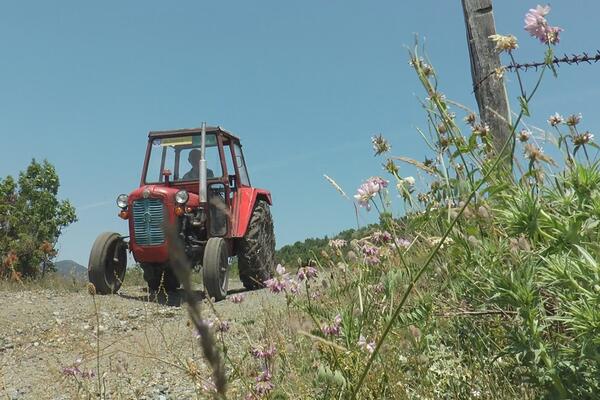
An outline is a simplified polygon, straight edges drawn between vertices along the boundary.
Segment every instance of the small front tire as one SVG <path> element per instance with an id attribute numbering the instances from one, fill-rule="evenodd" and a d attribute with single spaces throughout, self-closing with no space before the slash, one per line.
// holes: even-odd
<path id="1" fill-rule="evenodd" d="M 203 260 L 203 283 L 208 296 L 213 298 L 217 301 L 224 300 L 227 294 L 229 266 L 228 259 L 228 250 L 224 238 L 214 237 L 208 240 L 205 248 Z"/>
<path id="2" fill-rule="evenodd" d="M 106 232 L 99 235 L 92 246 L 88 267 L 88 274 L 89 282 L 93 284 L 98 294 L 112 294 L 117 292 L 121 286 L 125 275 L 127 262 L 127 256 L 126 252 L 127 246 L 123 239 L 118 233 L 110 232 Z"/>

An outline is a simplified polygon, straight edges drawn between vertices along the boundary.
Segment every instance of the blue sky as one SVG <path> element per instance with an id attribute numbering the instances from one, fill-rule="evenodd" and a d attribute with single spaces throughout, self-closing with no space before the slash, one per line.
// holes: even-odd
<path id="1" fill-rule="evenodd" d="M 72 259 L 86 266 L 89 252 L 96 235 L 103 231 L 126 232 L 126 224 L 117 217 L 116 195 L 133 190 L 139 181 L 148 131 L 199 126 L 202 121 L 220 125 L 242 137 L 252 184 L 272 190 L 278 246 L 311 237 L 329 235 L 355 225 L 353 207 L 336 193 L 322 176 L 328 173 L 351 195 L 364 178 L 382 173 L 381 160 L 373 158 L 369 137 L 380 132 L 392 142 L 392 154 L 423 159 L 428 153 L 415 128 L 427 125 L 416 97 L 425 97 L 408 65 L 406 45 L 412 45 L 416 33 L 425 42 L 428 54 L 440 76 L 441 92 L 462 103 L 474 107 L 462 9 L 459 1 L 360 1 L 342 0 L 290 2 L 275 1 L 148 1 L 24 1 L 0 3 L 0 176 L 15 175 L 33 159 L 47 159 L 56 166 L 61 179 L 60 198 L 68 198 L 77 208 L 79 221 L 66 229 L 59 245 L 59 259 Z M 560 79 L 547 78 L 532 108 L 531 123 L 544 126 L 548 114 L 582 112 L 584 127 L 593 131 L 600 121 L 597 111 L 600 65 L 560 68 Z M 565 28 L 557 52 L 595 51 L 599 46 L 600 25 L 592 23 L 600 11 L 597 0 L 552 2 L 551 23 Z M 543 47 L 523 31 L 523 15 L 536 2 L 495 1 L 497 32 L 518 35 L 520 47 L 516 58 L 525 61 L 543 58 Z M 375 216 L 364 214 L 362 222 L 372 221 Z M 509 92 L 513 104 L 518 93 Z"/>

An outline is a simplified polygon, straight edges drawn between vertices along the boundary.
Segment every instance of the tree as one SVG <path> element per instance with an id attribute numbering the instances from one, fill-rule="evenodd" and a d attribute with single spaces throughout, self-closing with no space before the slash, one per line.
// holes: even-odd
<path id="1" fill-rule="evenodd" d="M 77 220 L 75 209 L 68 200 L 59 201 L 57 197 L 59 186 L 59 178 L 54 167 L 46 160 L 39 164 L 34 158 L 25 172 L 21 171 L 16 183 L 12 175 L 0 180 L 0 253 L 3 259 L 2 267 L 4 276 L 15 272 L 27 277 L 35 277 L 40 271 L 44 272 L 47 266 L 51 266 L 51 261 L 56 255 L 55 246 L 61 233 L 64 228 Z"/>

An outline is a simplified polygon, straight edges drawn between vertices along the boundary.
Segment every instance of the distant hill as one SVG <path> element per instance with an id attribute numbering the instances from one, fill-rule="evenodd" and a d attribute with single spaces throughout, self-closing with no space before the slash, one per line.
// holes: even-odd
<path id="1" fill-rule="evenodd" d="M 72 260 L 62 260 L 54 263 L 55 268 L 57 273 L 64 276 L 74 276 L 77 278 L 87 279 L 87 268 L 83 266 Z"/>

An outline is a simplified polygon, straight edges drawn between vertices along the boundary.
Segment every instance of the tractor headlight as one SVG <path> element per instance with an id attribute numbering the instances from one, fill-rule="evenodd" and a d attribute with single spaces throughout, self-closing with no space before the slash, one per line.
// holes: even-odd
<path id="1" fill-rule="evenodd" d="M 128 203 L 128 195 L 126 194 L 120 194 L 117 198 L 116 202 L 118 206 L 119 207 L 123 209 L 127 207 Z"/>
<path id="2" fill-rule="evenodd" d="M 175 196 L 175 200 L 177 204 L 181 205 L 185 204 L 188 200 L 189 199 L 189 195 L 187 191 L 185 190 L 181 190 L 177 192 Z"/>

